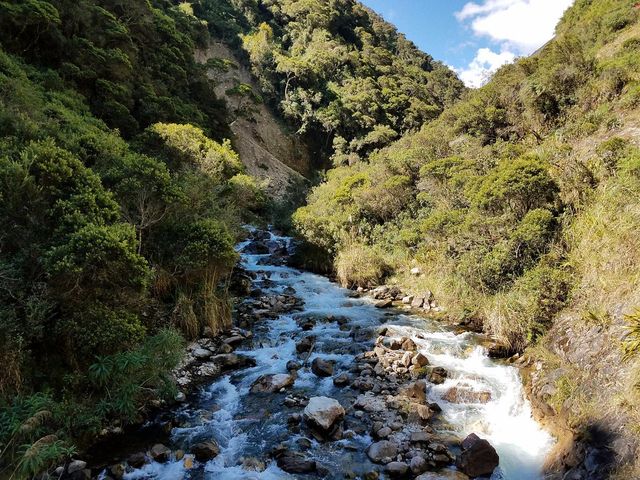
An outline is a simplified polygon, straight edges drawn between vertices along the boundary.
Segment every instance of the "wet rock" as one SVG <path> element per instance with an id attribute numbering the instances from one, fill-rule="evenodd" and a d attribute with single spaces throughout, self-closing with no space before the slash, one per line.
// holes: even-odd
<path id="1" fill-rule="evenodd" d="M 429 380 L 431 383 L 438 384 L 443 384 L 447 377 L 447 373 L 445 369 L 442 367 L 434 367 L 431 371 L 430 373 Z"/>
<path id="2" fill-rule="evenodd" d="M 317 466 L 315 461 L 307 458 L 304 454 L 287 450 L 277 456 L 277 463 L 279 467 L 287 473 L 298 474 L 312 473 L 312 472 L 316 471 Z"/>
<path id="3" fill-rule="evenodd" d="M 313 347 L 315 343 L 316 339 L 314 336 L 307 336 L 309 337 L 305 337 L 299 341 L 296 345 L 296 350 L 298 353 L 302 353 L 309 352 Z"/>
<path id="4" fill-rule="evenodd" d="M 491 392 L 487 391 L 475 391 L 470 388 L 457 386 L 459 387 L 451 387 L 442 397 L 442 399 L 450 403 L 462 404 L 477 403 L 485 404 L 490 401 L 492 397 Z"/>
<path id="5" fill-rule="evenodd" d="M 428 443 L 433 437 L 432 435 L 424 431 L 419 431 L 417 432 L 412 432 L 410 435 L 410 441 L 413 443 Z"/>
<path id="6" fill-rule="evenodd" d="M 417 346 L 413 340 L 409 338 L 404 338 L 403 337 L 401 346 L 402 350 L 409 351 L 415 351 L 417 350 Z"/>
<path id="7" fill-rule="evenodd" d="M 243 469 L 248 471 L 263 472 L 266 468 L 266 464 L 262 461 L 255 457 L 242 457 L 240 463 Z"/>
<path id="8" fill-rule="evenodd" d="M 381 300 L 375 303 L 375 307 L 381 309 L 383 309 L 388 308 L 392 306 L 393 302 L 391 299 L 384 299 L 386 300 Z"/>
<path id="9" fill-rule="evenodd" d="M 437 473 L 431 472 L 424 473 L 415 478 L 415 480 L 467 480 L 470 478 L 468 476 L 460 472 L 451 470 L 443 470 Z"/>
<path id="10" fill-rule="evenodd" d="M 133 468 L 139 469 L 147 462 L 145 453 L 142 452 L 138 452 L 133 454 L 129 456 L 127 460 L 127 464 Z"/>
<path id="11" fill-rule="evenodd" d="M 255 360 L 249 357 L 232 353 L 226 354 L 219 354 L 212 357 L 211 361 L 217 365 L 223 370 L 229 370 L 255 366 Z"/>
<path id="12" fill-rule="evenodd" d="M 351 383 L 351 379 L 350 375 L 346 373 L 343 373 L 333 378 L 333 383 L 335 387 L 341 388 L 346 386 L 350 384 Z"/>
<path id="13" fill-rule="evenodd" d="M 381 440 L 383 441 L 376 442 L 370 445 L 367 450 L 367 455 L 372 462 L 377 463 L 388 463 L 394 458 L 395 458 L 398 452 L 398 448 L 396 444 L 388 440 Z"/>
<path id="14" fill-rule="evenodd" d="M 234 335 L 224 340 L 224 344 L 230 345 L 231 347 L 235 348 L 239 345 L 244 341 L 244 337 L 239 335 Z"/>
<path id="15" fill-rule="evenodd" d="M 456 467 L 462 472 L 472 478 L 482 476 L 490 476 L 499 463 L 499 457 L 496 451 L 487 440 L 479 438 L 477 435 L 472 433 L 462 441 L 462 447 L 463 450 L 456 460 Z"/>
<path id="16" fill-rule="evenodd" d="M 421 455 L 417 455 L 412 458 L 410 462 L 410 466 L 411 472 L 415 475 L 419 475 L 425 472 L 429 469 L 429 464 L 425 458 Z"/>
<path id="17" fill-rule="evenodd" d="M 294 376 L 287 374 L 272 374 L 260 376 L 253 384 L 250 389 L 250 393 L 274 393 L 279 391 L 284 388 L 288 388 L 294 385 L 295 380 Z"/>
<path id="18" fill-rule="evenodd" d="M 323 377 L 328 377 L 333 375 L 334 366 L 332 362 L 323 359 L 317 356 L 312 362 L 311 366 L 311 370 L 316 376 Z"/>
<path id="19" fill-rule="evenodd" d="M 169 448 L 162 444 L 156 444 L 149 450 L 150 457 L 155 461 L 161 463 L 168 461 L 171 452 Z"/>
<path id="20" fill-rule="evenodd" d="M 400 478 L 405 476 L 409 470 L 409 466 L 404 462 L 395 461 L 387 464 L 385 470 L 391 478 Z"/>
<path id="21" fill-rule="evenodd" d="M 200 462 L 205 462 L 212 459 L 216 457 L 220 452 L 219 446 L 213 441 L 206 441 L 208 442 L 203 442 L 193 445 L 190 450 L 194 455 L 196 460 Z"/>
<path id="22" fill-rule="evenodd" d="M 322 433 L 328 435 L 332 433 L 345 416 L 345 411 L 341 404 L 336 400 L 328 397 L 312 397 L 304 410 L 304 417 L 308 424 Z"/>
<path id="23" fill-rule="evenodd" d="M 381 428 L 375 432 L 375 436 L 379 439 L 385 439 L 390 436 L 393 432 L 391 428 L 389 427 L 383 427 Z"/>
<path id="24" fill-rule="evenodd" d="M 419 352 L 413 356 L 411 363 L 414 365 L 418 367 L 423 367 L 429 365 L 429 362 L 426 356 Z"/>
<path id="25" fill-rule="evenodd" d="M 109 466 L 107 469 L 107 472 L 109 476 L 113 478 L 115 480 L 121 480 L 124 476 L 126 471 L 125 466 L 124 464 L 120 463 Z"/>
<path id="26" fill-rule="evenodd" d="M 405 397 L 412 400 L 414 402 L 421 404 L 426 404 L 426 383 L 423 379 L 409 384 L 405 386 L 400 390 L 400 394 Z"/>
<path id="27" fill-rule="evenodd" d="M 243 249 L 243 253 L 252 254 L 266 254 L 270 253 L 269 251 L 269 247 L 265 241 L 259 240 L 255 240 L 250 243 Z"/>
<path id="28" fill-rule="evenodd" d="M 300 363 L 300 362 L 293 360 L 289 360 L 286 365 L 287 372 L 288 371 L 296 371 L 303 367 L 302 366 Z"/>
<path id="29" fill-rule="evenodd" d="M 87 465 L 87 462 L 80 460 L 73 460 L 68 464 L 67 468 L 67 472 L 68 474 L 72 474 L 75 472 L 80 471 L 85 469 Z"/>

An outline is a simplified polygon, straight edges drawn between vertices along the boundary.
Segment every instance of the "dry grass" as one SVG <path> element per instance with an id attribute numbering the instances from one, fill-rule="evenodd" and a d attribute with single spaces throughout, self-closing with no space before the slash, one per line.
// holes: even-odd
<path id="1" fill-rule="evenodd" d="M 389 266 L 385 260 L 383 252 L 379 249 L 360 244 L 354 244 L 342 250 L 335 259 L 335 268 L 338 280 L 342 286 L 347 288 L 356 286 L 365 288 L 372 287 L 379 285 L 389 271 Z"/>

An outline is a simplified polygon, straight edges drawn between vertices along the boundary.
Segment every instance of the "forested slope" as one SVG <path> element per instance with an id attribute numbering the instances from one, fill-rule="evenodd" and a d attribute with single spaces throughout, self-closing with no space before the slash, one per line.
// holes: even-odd
<path id="1" fill-rule="evenodd" d="M 464 90 L 455 74 L 422 53 L 373 13 L 354 1 L 217 1 L 180 2 L 135 0 L 10 0 L 0 2 L 0 362 L 0 476 L 29 477 L 91 443 L 105 426 L 117 427 L 143 417 L 149 404 L 175 392 L 170 372 L 181 357 L 184 340 L 217 332 L 231 323 L 228 277 L 238 258 L 232 246 L 240 237 L 243 222 L 263 222 L 279 210 L 265 194 L 262 183 L 248 175 L 238 152 L 256 137 L 244 137 L 258 115 L 269 116 L 266 124 L 280 135 L 296 131 L 312 146 L 316 166 L 352 161 L 433 119 Z M 218 43 L 233 50 L 234 59 L 205 54 Z M 232 70 L 238 67 L 254 71 L 252 81 L 237 81 Z M 266 149 L 261 150 L 281 170 L 287 162 Z M 227 89 L 222 78 L 234 78 Z M 236 119 L 247 128 L 235 129 Z"/>
<path id="2" fill-rule="evenodd" d="M 317 249 L 328 252 L 339 280 L 346 286 L 369 287 L 383 283 L 397 283 L 419 295 L 429 289 L 446 311 L 444 316 L 474 328 L 482 328 L 504 343 L 511 353 L 526 351 L 528 362 L 537 366 L 531 383 L 535 402 L 561 433 L 563 450 L 554 460 L 555 472 L 574 468 L 577 478 L 597 478 L 613 466 L 620 478 L 636 478 L 637 443 L 633 433 L 638 424 L 637 370 L 640 243 L 637 234 L 640 224 L 640 76 L 640 40 L 639 11 L 630 1 L 579 0 L 565 14 L 552 41 L 533 56 L 503 67 L 485 87 L 472 91 L 418 133 L 405 136 L 389 147 L 375 151 L 364 160 L 330 170 L 324 183 L 312 190 L 306 205 L 293 216 L 298 230 Z"/>

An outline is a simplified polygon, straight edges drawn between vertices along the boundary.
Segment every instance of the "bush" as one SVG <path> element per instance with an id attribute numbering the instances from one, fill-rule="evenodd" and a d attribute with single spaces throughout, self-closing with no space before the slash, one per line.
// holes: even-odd
<path id="1" fill-rule="evenodd" d="M 338 280 L 341 285 L 347 288 L 358 287 L 369 288 L 380 284 L 383 279 L 390 272 L 390 267 L 385 261 L 381 251 L 376 248 L 360 244 L 356 244 L 341 250 L 335 260 L 335 268 Z"/>
<path id="2" fill-rule="evenodd" d="M 521 158 L 512 162 L 504 162 L 482 180 L 477 191 L 472 197 L 474 206 L 495 213 L 509 211 L 521 219 L 530 209 L 549 207 L 555 204 L 558 192 L 558 188 L 548 171 L 548 165 L 536 158 Z"/>

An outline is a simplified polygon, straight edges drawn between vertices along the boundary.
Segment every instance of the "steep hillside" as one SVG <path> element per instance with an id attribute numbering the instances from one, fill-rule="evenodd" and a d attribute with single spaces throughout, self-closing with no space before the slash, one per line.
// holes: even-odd
<path id="1" fill-rule="evenodd" d="M 475 328 L 482 328 L 503 343 L 508 354 L 525 352 L 522 363 L 534 367 L 530 377 L 533 402 L 562 439 L 557 455 L 550 461 L 550 470 L 559 478 L 637 478 L 638 322 L 640 244 L 636 233 L 640 225 L 640 137 L 640 40 L 639 11 L 631 1 L 578 0 L 563 17 L 554 40 L 534 55 L 502 68 L 487 86 L 471 92 L 420 131 L 368 156 L 367 160 L 329 170 L 326 182 L 312 190 L 308 203 L 293 216 L 298 230 L 312 245 L 331 253 L 335 272 L 343 285 L 369 287 L 382 283 L 396 283 L 417 294 L 430 290 L 445 313 L 432 313 Z"/>
<path id="2" fill-rule="evenodd" d="M 245 50 L 266 101 L 281 113 L 312 147 L 316 166 L 324 166 L 329 155 L 337 165 L 353 162 L 374 149 L 387 145 L 401 134 L 416 130 L 423 124 L 436 118 L 444 108 L 458 98 L 464 88 L 452 71 L 419 50 L 391 25 L 354 0 L 334 0 L 318 1 L 296 0 L 273 1 L 269 0 L 203 0 L 192 5 L 195 15 L 208 21 L 212 33 Z"/>
<path id="3" fill-rule="evenodd" d="M 310 176 L 333 155 L 338 163 L 355 158 L 434 118 L 464 90 L 452 72 L 419 51 L 379 18 L 352 0 L 304 1 L 207 0 L 188 2 L 161 0 L 9 0 L 0 2 L 0 362 L 0 478 L 30 478 L 92 443 L 103 429 L 116 429 L 145 417 L 151 405 L 176 394 L 170 373 L 183 354 L 184 342 L 205 334 L 214 337 L 231 325 L 230 280 L 238 258 L 233 246 L 245 234 L 241 226 L 249 222 L 266 223 L 297 201 Z"/>

